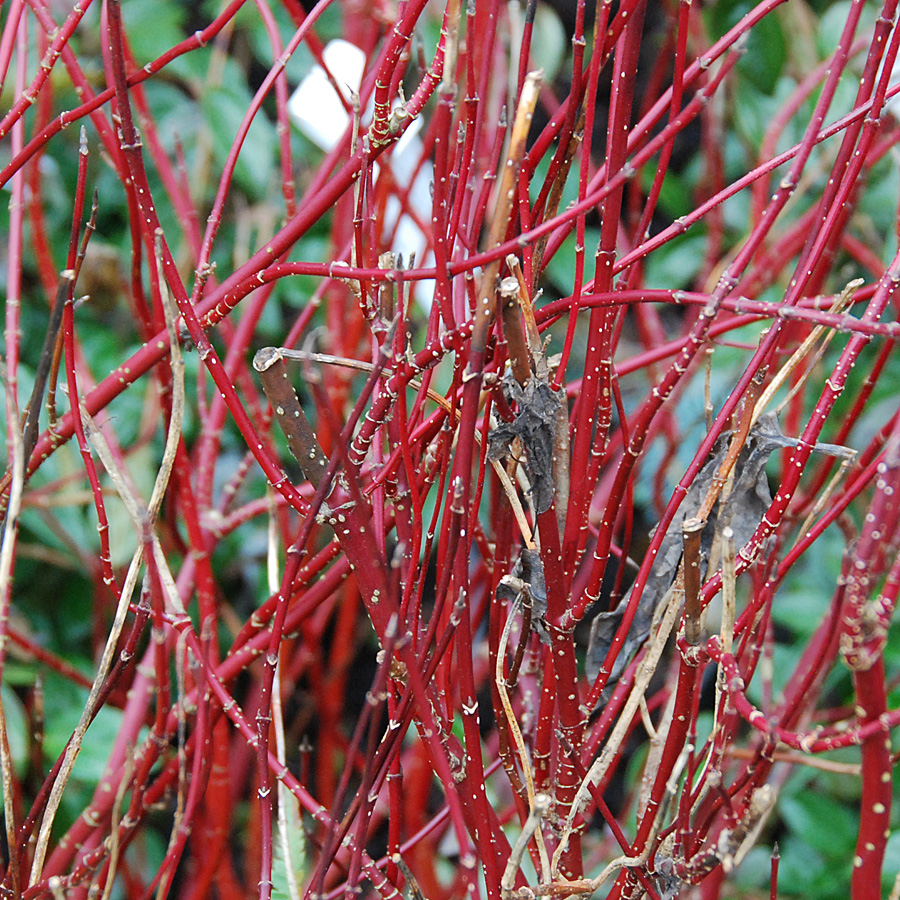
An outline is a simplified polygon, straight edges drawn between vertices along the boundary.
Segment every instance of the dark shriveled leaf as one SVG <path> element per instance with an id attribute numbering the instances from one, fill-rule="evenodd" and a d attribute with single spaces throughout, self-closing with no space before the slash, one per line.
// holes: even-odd
<path id="1" fill-rule="evenodd" d="M 733 486 L 726 503 L 716 502 L 708 519 L 701 538 L 701 577 L 705 579 L 708 561 L 715 537 L 726 525 L 733 529 L 735 548 L 740 549 L 749 541 L 773 501 L 765 471 L 767 461 L 774 450 L 798 446 L 798 441 L 782 434 L 775 413 L 767 413 L 753 426 L 735 465 Z M 637 610 L 621 650 L 612 665 L 612 671 L 600 702 L 606 702 L 625 668 L 649 635 L 654 615 L 676 577 L 683 550 L 682 526 L 685 519 L 696 515 L 728 451 L 731 433 L 724 433 L 714 446 L 712 455 L 692 483 L 662 542 L 652 571 L 639 600 Z M 586 666 L 588 678 L 595 680 L 619 628 L 631 597 L 630 592 L 614 610 L 601 613 L 593 620 L 587 654 Z M 816 444 L 815 450 L 846 458 L 853 451 L 827 444 Z"/>
<path id="2" fill-rule="evenodd" d="M 541 514 L 551 507 L 554 496 L 553 471 L 553 454 L 557 412 L 560 404 L 560 395 L 545 382 L 532 378 L 522 388 L 512 377 L 506 377 L 503 386 L 507 397 L 519 407 L 514 422 L 502 424 L 491 431 L 488 437 L 488 456 L 492 461 L 508 455 L 511 443 L 517 438 L 521 440 L 526 450 L 525 467 L 531 486 L 531 502 L 536 514 Z"/>
<path id="3" fill-rule="evenodd" d="M 531 619 L 532 626 L 546 644 L 550 642 L 544 623 L 547 610 L 547 597 L 543 566 L 539 553 L 534 549 L 524 548 L 511 573 L 500 580 L 495 593 L 498 598 L 514 602 L 527 593 L 530 599 L 532 612 Z"/>

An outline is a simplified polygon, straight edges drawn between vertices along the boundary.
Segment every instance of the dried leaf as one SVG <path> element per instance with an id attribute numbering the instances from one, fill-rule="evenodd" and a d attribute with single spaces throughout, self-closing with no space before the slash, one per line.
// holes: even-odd
<path id="1" fill-rule="evenodd" d="M 543 566 L 540 556 L 536 550 L 524 548 L 511 573 L 500 580 L 495 593 L 499 599 L 515 602 L 527 591 L 531 601 L 532 610 L 531 623 L 545 643 L 550 643 L 544 622 L 547 610 L 547 597 Z"/>
<path id="2" fill-rule="evenodd" d="M 716 502 L 701 537 L 701 577 L 705 580 L 708 561 L 716 534 L 728 524 L 734 532 L 734 546 L 739 549 L 749 541 L 772 502 L 765 467 L 771 453 L 777 449 L 797 446 L 798 441 L 782 434 L 775 413 L 767 413 L 753 426 L 735 465 L 733 487 L 725 503 Z M 649 635 L 654 615 L 676 577 L 683 550 L 682 526 L 684 519 L 696 515 L 728 451 L 731 433 L 724 433 L 716 443 L 712 455 L 692 483 L 662 542 L 652 571 L 638 603 L 638 607 L 622 648 L 612 666 L 612 671 L 600 702 L 606 702 L 625 668 Z M 586 666 L 588 677 L 594 681 L 611 646 L 631 597 L 630 592 L 614 610 L 601 613 L 593 620 L 587 654 Z M 815 450 L 839 456 L 847 456 L 846 448 L 817 443 Z"/>
<path id="3" fill-rule="evenodd" d="M 531 484 L 531 502 L 536 514 L 541 514 L 551 507 L 554 496 L 553 473 L 553 453 L 557 411 L 560 404 L 560 395 L 545 382 L 532 378 L 522 388 L 513 378 L 507 377 L 503 385 L 507 398 L 518 405 L 518 414 L 513 422 L 502 424 L 489 433 L 488 459 L 495 460 L 507 456 L 512 442 L 517 438 L 521 440 L 526 450 L 525 468 Z"/>

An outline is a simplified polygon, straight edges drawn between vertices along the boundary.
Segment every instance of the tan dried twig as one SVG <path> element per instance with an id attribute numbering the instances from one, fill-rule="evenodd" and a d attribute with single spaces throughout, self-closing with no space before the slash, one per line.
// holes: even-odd
<path id="1" fill-rule="evenodd" d="M 175 322 L 175 312 L 162 270 L 161 255 L 158 249 L 157 260 L 160 287 L 171 348 L 172 392 L 172 410 L 162 462 L 154 484 L 149 507 L 144 507 L 135 496 L 99 428 L 84 408 L 80 407 L 87 437 L 103 464 L 133 522 L 140 541 L 128 569 L 111 627 L 89 696 L 77 726 L 66 748 L 64 759 L 50 794 L 37 838 L 29 885 L 34 885 L 40 878 L 54 820 L 65 788 L 81 748 L 85 733 L 93 717 L 102 687 L 110 671 L 115 652 L 125 621 L 143 558 L 144 540 L 150 539 L 164 589 L 173 610 L 182 617 L 186 615 L 158 538 L 154 531 L 155 520 L 170 477 L 180 436 L 184 410 L 184 369 Z"/>
<path id="2" fill-rule="evenodd" d="M 523 843 L 519 853 L 519 861 L 530 837 L 530 833 L 522 839 L 529 827 L 534 834 L 542 868 L 541 877 L 542 883 L 549 880 L 551 870 L 550 862 L 539 825 L 540 819 L 546 811 L 543 802 L 539 803 L 534 787 L 534 782 L 526 746 L 509 698 L 506 681 L 503 671 L 508 643 L 514 619 L 518 613 L 521 601 L 517 598 L 511 609 L 503 630 L 498 648 L 495 672 L 495 681 L 510 732 L 513 736 L 523 775 L 529 809 L 529 815 L 516 846 Z M 513 864 L 514 852 L 507 866 L 507 873 Z M 513 880 L 519 865 L 516 861 L 512 873 Z M 505 871 L 502 884 L 506 884 L 507 876 Z M 511 889 L 512 880 L 505 890 Z"/>
<path id="3" fill-rule="evenodd" d="M 286 881 L 290 900 L 300 900 L 301 894 L 289 838 L 288 804 L 293 804 L 297 809 L 298 800 L 287 788 L 281 778 L 277 780 L 277 793 L 278 807 L 277 814 L 278 836 L 284 860 Z M 280 579 L 278 556 L 278 535 L 275 516 L 276 508 L 273 489 L 269 486 L 267 490 L 269 505 L 267 559 L 267 570 L 268 588 L 271 595 L 275 595 L 279 591 Z M 282 770 L 286 770 L 286 748 L 280 680 L 281 667 L 280 660 L 276 664 L 273 679 L 271 703 L 276 755 Z"/>
<path id="4" fill-rule="evenodd" d="M 2 370 L 2 378 L 5 389 L 8 420 L 8 432 L 12 453 L 12 469 L 10 477 L 10 491 L 0 550 L 0 621 L 0 661 L 5 659 L 13 561 L 18 531 L 18 518 L 21 506 L 25 472 L 25 458 L 23 433 L 15 409 L 15 400 L 7 383 L 5 365 Z M 13 771 L 4 705 L 0 698 L 0 770 L 2 774 L 6 836 L 11 860 L 15 858 L 16 828 L 13 801 L 14 796 Z"/>
<path id="5" fill-rule="evenodd" d="M 640 703 L 659 662 L 682 605 L 683 595 L 683 575 L 681 570 L 668 595 L 659 627 L 636 672 L 633 686 L 616 724 L 602 751 L 592 765 L 577 791 L 557 848 L 554 854 L 551 870 L 555 879 L 561 856 L 574 829 L 574 819 L 590 797 L 588 785 L 596 785 L 601 781 L 613 760 L 617 758 L 623 741 L 628 733 L 632 719 L 639 710 Z"/>

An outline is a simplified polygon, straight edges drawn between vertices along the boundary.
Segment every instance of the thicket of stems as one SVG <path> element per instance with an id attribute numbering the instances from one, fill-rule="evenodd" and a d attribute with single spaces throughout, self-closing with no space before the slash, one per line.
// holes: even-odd
<path id="1" fill-rule="evenodd" d="M 794 60 L 769 98 L 775 111 L 754 144 L 740 120 L 756 28 L 793 26 L 782 0 L 763 1 L 726 29 L 690 0 L 579 3 L 559 73 L 540 73 L 536 3 L 301 3 L 233 0 L 154 60 L 135 57 L 135 4 L 9 0 L 0 37 L 2 184 L 9 197 L 2 373 L 6 408 L 0 571 L 0 748 L 6 837 L 0 897 L 378 896 L 525 898 L 602 893 L 613 898 L 732 897 L 735 867 L 760 837 L 770 846 L 782 792 L 798 772 L 834 769 L 853 779 L 856 849 L 842 872 L 854 900 L 879 898 L 892 809 L 900 659 L 888 642 L 900 581 L 900 405 L 896 391 L 900 217 L 894 197 L 887 226 L 870 212 L 896 170 L 896 4 L 842 3 L 841 32 L 818 59 Z M 294 55 L 320 65 L 335 28 L 367 57 L 360 89 L 345 96 L 348 128 L 330 151 L 300 139 L 288 114 Z M 254 34 L 269 48 L 265 72 L 255 44 L 251 98 L 220 147 L 221 122 L 190 123 L 191 142 L 172 135 L 157 84 L 167 84 L 197 111 Z M 28 625 L 40 575 L 34 561 L 87 582 L 89 637 L 49 644 Z M 67 680 L 85 705 L 59 756 L 46 749 L 42 678 Z M 81 296 L 96 267 L 95 243 L 112 244 L 121 257 L 112 313 Z M 97 716 L 116 712 L 102 771 L 85 790 L 76 762 Z M 272 164 L 258 197 L 240 174 L 260 120 L 270 123 Z M 784 438 L 746 479 L 765 414 L 777 409 Z M 595 615 L 621 610 L 608 647 L 587 638 Z M 390 162 L 410 128 L 421 150 L 409 173 Z M 398 210 L 419 228 L 420 247 L 397 246 Z M 803 625 L 786 625 L 784 602 L 809 592 Z M 433 172 L 426 208 L 411 187 L 418 171 Z M 677 551 L 668 583 L 654 588 L 674 533 Z M 96 196 L 95 184 L 111 172 L 117 196 Z M 766 891 L 779 896 L 777 846 Z M 639 641 L 631 624 L 653 620 Z"/>

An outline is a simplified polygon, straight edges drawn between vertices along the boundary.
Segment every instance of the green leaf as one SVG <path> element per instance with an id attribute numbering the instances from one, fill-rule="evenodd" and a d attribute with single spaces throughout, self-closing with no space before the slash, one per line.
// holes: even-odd
<path id="1" fill-rule="evenodd" d="M 802 841 L 789 834 L 779 838 L 780 858 L 778 877 L 778 897 L 816 897 L 816 900 L 830 900 L 833 894 L 826 896 L 819 892 L 822 879 L 817 873 L 828 872 L 823 858 Z M 832 874 L 829 880 L 833 883 L 837 881 Z M 842 896 L 847 896 L 846 889 Z"/>
<path id="2" fill-rule="evenodd" d="M 254 54 L 261 63 L 267 67 L 273 67 L 276 61 L 272 43 L 266 27 L 255 9 L 250 6 L 244 5 L 236 17 L 236 27 L 245 28 L 252 43 Z M 296 84 L 309 72 L 314 63 L 313 55 L 304 41 L 294 52 L 285 66 L 285 72 L 290 82 Z M 276 22 L 281 40 L 280 54 L 285 50 L 295 31 L 295 27 L 286 9 L 280 5 L 272 5 L 271 12 Z"/>
<path id="3" fill-rule="evenodd" d="M 186 9 L 178 3 L 149 3 L 144 0 L 127 0 L 123 4 L 122 15 L 129 46 L 136 60 L 141 64 L 154 60 L 185 39 L 183 25 Z"/>
<path id="4" fill-rule="evenodd" d="M 223 167 L 251 101 L 250 93 L 242 86 L 230 85 L 210 88 L 204 94 L 202 101 L 203 115 L 211 130 L 213 151 L 218 165 Z M 235 182 L 247 193 L 256 199 L 263 196 L 274 170 L 274 149 L 277 141 L 274 128 L 261 109 L 256 115 L 243 142 L 235 170 Z"/>
<path id="5" fill-rule="evenodd" d="M 772 606 L 772 617 L 775 622 L 788 628 L 798 636 L 807 637 L 817 628 L 830 602 L 831 589 L 839 575 L 841 560 L 844 548 L 843 536 L 837 526 L 832 526 L 821 535 L 814 546 L 792 568 L 782 588 L 778 593 Z"/>
<path id="6" fill-rule="evenodd" d="M 893 885 L 894 881 L 900 874 L 900 830 L 895 830 L 890 836 L 887 842 L 882 871 L 882 884 L 886 889 Z"/>
<path id="7" fill-rule="evenodd" d="M 545 272 L 562 296 L 571 294 L 574 288 L 575 268 L 575 254 L 576 238 L 574 230 L 563 242 L 553 257 L 546 262 Z M 600 236 L 600 229 L 585 229 L 585 266 L 584 281 L 589 281 L 593 276 L 593 267 L 594 255 Z"/>
<path id="8" fill-rule="evenodd" d="M 306 859 L 306 844 L 298 802 L 292 793 L 286 789 L 279 792 L 279 802 L 284 803 L 284 816 L 286 820 L 287 856 L 278 823 L 275 824 L 273 838 L 274 855 L 272 877 L 273 882 L 272 893 L 273 900 L 294 900 L 296 895 L 292 889 L 289 877 L 289 865 L 295 891 L 298 884 L 302 888 L 307 874 Z"/>
<path id="9" fill-rule="evenodd" d="M 570 50 L 570 44 L 563 25 L 558 15 L 549 4 L 539 3 L 535 9 L 534 35 L 540 35 L 540 40 L 533 40 L 531 48 L 533 67 L 544 70 L 544 81 L 551 84 L 557 77 Z"/>
<path id="10" fill-rule="evenodd" d="M 819 18 L 819 26 L 817 40 L 819 51 L 823 59 L 832 56 L 840 40 L 841 35 L 846 24 L 853 4 L 850 0 L 842 0 L 829 5 Z M 877 8 L 873 5 L 864 5 L 857 30 L 857 34 L 871 33 L 877 17 Z"/>
<path id="11" fill-rule="evenodd" d="M 838 860 L 851 858 L 857 835 L 857 819 L 845 806 L 814 790 L 799 790 L 791 796 L 782 796 L 779 808 L 782 818 L 791 832 L 823 857 Z M 822 827 L 827 822 L 827 828 Z"/>
<path id="12" fill-rule="evenodd" d="M 686 289 L 691 286 L 703 263 L 706 239 L 701 227 L 675 237 L 657 249 L 646 259 L 644 284 L 648 288 L 675 289 Z"/>
<path id="13" fill-rule="evenodd" d="M 88 697 L 88 692 L 54 673 L 48 672 L 45 677 L 45 751 L 49 759 L 54 760 L 65 748 L 66 744 L 77 726 Z M 115 742 L 122 724 L 123 712 L 108 705 L 100 709 L 95 719 L 86 732 L 72 775 L 72 781 L 89 787 L 91 792 L 104 774 L 109 754 Z"/>
<path id="14" fill-rule="evenodd" d="M 0 692 L 0 697 L 6 722 L 7 736 L 13 767 L 16 772 L 21 775 L 25 770 L 27 763 L 27 750 L 29 742 L 28 725 L 27 717 L 22 702 L 12 689 L 4 683 Z"/>
<path id="15" fill-rule="evenodd" d="M 738 63 L 738 69 L 745 78 L 766 94 L 772 94 L 787 57 L 787 44 L 777 17 L 769 15 L 756 24 L 749 34 L 746 53 Z"/>
<path id="16" fill-rule="evenodd" d="M 769 126 L 781 107 L 781 102 L 775 97 L 760 91 L 759 86 L 754 84 L 748 79 L 741 79 L 736 84 L 734 101 L 730 106 L 732 113 L 734 131 L 740 135 L 754 150 L 759 147 Z"/>

